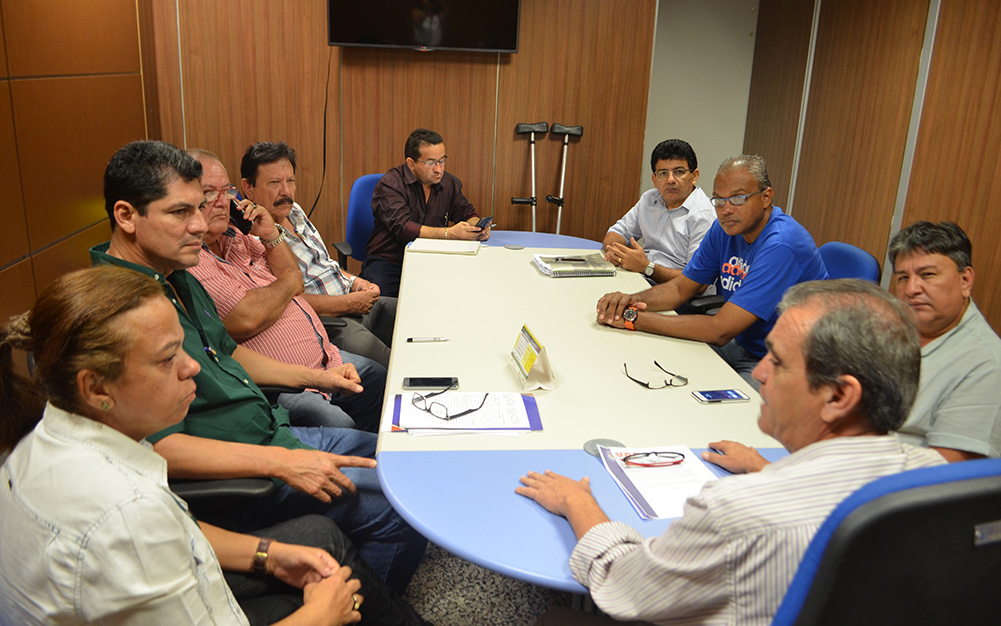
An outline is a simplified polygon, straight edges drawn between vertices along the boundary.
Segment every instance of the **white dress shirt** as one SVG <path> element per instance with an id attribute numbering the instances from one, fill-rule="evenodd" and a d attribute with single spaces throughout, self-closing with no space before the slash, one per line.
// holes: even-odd
<path id="1" fill-rule="evenodd" d="M 249 624 L 226 584 L 214 552 L 182 501 L 167 486 L 166 463 L 146 442 L 139 443 L 105 425 L 48 405 L 40 424 L 20 442 L 0 471 L 0 624 L 74 624 L 97 623 L 108 625 Z"/>
<path id="2" fill-rule="evenodd" d="M 911 469 L 945 463 L 937 452 L 901 443 L 894 435 L 845 437 L 816 442 L 752 474 L 727 477 L 708 483 L 699 494 L 687 500 L 683 517 L 673 522 L 663 535 L 645 540 L 635 529 L 619 521 L 596 525 L 580 541 L 571 556 L 571 569 L 576 579 L 589 588 L 595 604 L 617 620 L 640 619 L 662 624 L 770 625 L 809 543 L 823 521 L 844 498 L 873 479 Z"/>

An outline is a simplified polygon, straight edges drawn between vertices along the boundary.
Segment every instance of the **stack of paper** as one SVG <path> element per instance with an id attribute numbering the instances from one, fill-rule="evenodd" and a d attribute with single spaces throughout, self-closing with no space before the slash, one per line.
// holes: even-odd
<path id="1" fill-rule="evenodd" d="M 682 516 L 685 502 L 689 497 L 698 493 L 706 483 L 717 478 L 687 446 L 663 446 L 644 448 L 613 448 L 598 446 L 601 457 L 606 469 L 643 519 L 656 519 L 673 518 Z M 680 464 L 661 467 L 646 467 L 628 464 L 623 461 L 628 455 L 645 452 L 677 452 L 684 455 L 684 461 Z"/>
<path id="2" fill-rule="evenodd" d="M 508 392 L 496 393 L 450 391 L 429 399 L 428 402 L 435 402 L 447 407 L 449 414 L 453 415 L 483 405 L 480 409 L 453 419 L 443 420 L 413 404 L 413 392 L 396 395 L 393 403 L 392 426 L 394 431 L 404 430 L 416 435 L 427 434 L 453 434 L 463 432 L 474 432 L 482 434 L 514 434 L 543 429 L 535 399 L 532 395 Z"/>
<path id="3" fill-rule="evenodd" d="M 542 273 L 553 278 L 570 277 L 614 276 L 617 268 L 604 259 L 603 253 L 598 253 L 555 256 L 545 255 L 533 255 L 532 262 Z"/>
<path id="4" fill-rule="evenodd" d="M 481 241 L 448 240 L 423 238 L 418 238 L 411 243 L 407 249 L 414 252 L 473 255 L 477 254 L 481 246 Z"/>

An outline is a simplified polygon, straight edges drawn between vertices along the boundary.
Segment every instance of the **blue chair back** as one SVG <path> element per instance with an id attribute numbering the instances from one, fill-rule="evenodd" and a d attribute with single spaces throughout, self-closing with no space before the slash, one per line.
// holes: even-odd
<path id="1" fill-rule="evenodd" d="M 875 257 L 858 247 L 842 242 L 833 241 L 820 246 L 819 252 L 832 279 L 843 278 L 858 278 L 878 283 L 880 278 L 881 270 L 879 263 Z"/>
<path id="2" fill-rule="evenodd" d="M 354 181 L 349 194 L 345 239 L 351 246 L 352 251 L 351 256 L 362 263 L 366 259 L 367 242 L 373 227 L 374 218 L 371 204 L 375 187 L 383 175 L 379 174 L 369 174 L 360 177 Z"/>
<path id="3" fill-rule="evenodd" d="M 853 624 L 906 625 L 995 623 L 1001 613 L 997 599 L 1001 588 L 1001 459 L 982 459 L 905 472 L 875 480 L 845 499 L 824 522 L 810 544 L 771 626 L 809 626 Z"/>

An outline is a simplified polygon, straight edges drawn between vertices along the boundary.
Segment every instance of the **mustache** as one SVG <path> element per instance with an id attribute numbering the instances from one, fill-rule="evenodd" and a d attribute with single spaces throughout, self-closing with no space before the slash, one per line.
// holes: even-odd
<path id="1" fill-rule="evenodd" d="M 285 204 L 289 204 L 289 205 L 293 204 L 293 200 L 291 196 L 281 196 L 274 201 L 273 206 L 277 207 Z"/>

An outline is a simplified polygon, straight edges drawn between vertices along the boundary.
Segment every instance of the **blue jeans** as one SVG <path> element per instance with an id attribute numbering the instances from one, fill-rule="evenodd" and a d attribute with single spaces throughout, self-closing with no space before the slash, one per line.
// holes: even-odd
<path id="1" fill-rule="evenodd" d="M 358 355 L 341 351 L 343 363 L 352 363 L 358 372 L 364 391 L 357 394 L 332 394 L 329 400 L 322 394 L 312 391 L 278 395 L 278 403 L 288 410 L 290 422 L 293 426 L 307 427 L 354 428 L 373 433 L 378 431 L 387 376 L 387 369 L 371 359 Z"/>
<path id="2" fill-rule="evenodd" d="M 283 484 L 266 497 L 236 501 L 222 512 L 211 516 L 195 510 L 199 519 L 239 532 L 249 532 L 308 514 L 321 514 L 334 521 L 357 548 L 360 555 L 383 581 L 400 593 L 405 590 L 423 555 L 427 540 L 407 524 L 392 507 L 383 493 L 374 468 L 345 467 L 341 470 L 357 487 L 356 495 L 345 494 L 328 504 Z M 292 427 L 290 432 L 304 443 L 319 450 L 341 455 L 375 457 L 377 435 L 352 429 L 310 428 Z"/>

